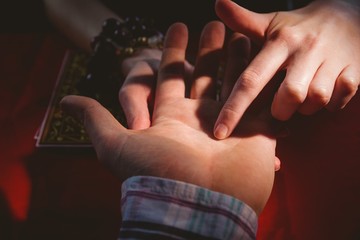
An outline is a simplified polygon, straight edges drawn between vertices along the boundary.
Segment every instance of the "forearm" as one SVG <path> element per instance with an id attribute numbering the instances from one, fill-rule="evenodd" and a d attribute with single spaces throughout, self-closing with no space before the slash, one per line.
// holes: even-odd
<path id="1" fill-rule="evenodd" d="M 97 0 L 44 0 L 45 9 L 50 19 L 59 30 L 63 32 L 66 36 L 78 46 L 83 49 L 90 51 L 90 43 L 93 37 L 94 37 L 100 33 L 103 22 L 109 18 L 120 18 L 117 15 Z"/>
<path id="2" fill-rule="evenodd" d="M 140 236 L 152 236 L 155 240 L 161 236 L 174 237 L 177 239 L 255 239 L 257 227 L 257 215 L 251 208 L 244 203 L 230 196 L 203 188 L 194 185 L 162 178 L 148 177 L 133 177 L 124 182 L 122 190 L 122 216 L 123 220 L 120 232 L 120 239 L 133 239 Z"/>

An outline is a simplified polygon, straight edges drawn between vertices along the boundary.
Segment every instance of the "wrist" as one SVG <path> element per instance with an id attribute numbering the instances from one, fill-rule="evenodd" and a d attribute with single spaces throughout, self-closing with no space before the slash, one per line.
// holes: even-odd
<path id="1" fill-rule="evenodd" d="M 144 226 L 151 226 L 155 227 L 159 234 L 168 234 L 167 230 L 172 229 L 180 230 L 171 233 L 186 233 L 186 238 L 197 239 L 207 238 L 222 239 L 241 239 L 255 239 L 257 228 L 257 217 L 254 211 L 246 204 L 228 195 L 212 191 L 195 185 L 173 180 L 163 178 L 142 176 L 131 177 L 122 184 L 122 227 L 120 233 L 120 237 L 130 233 L 134 230 L 146 233 L 149 229 Z"/>

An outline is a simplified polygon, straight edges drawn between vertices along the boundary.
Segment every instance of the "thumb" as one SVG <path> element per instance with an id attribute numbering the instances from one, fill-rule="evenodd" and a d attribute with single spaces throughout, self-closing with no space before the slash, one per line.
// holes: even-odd
<path id="1" fill-rule="evenodd" d="M 258 43 L 262 43 L 264 40 L 268 26 L 275 15 L 275 13 L 271 13 L 261 14 L 250 11 L 238 5 L 230 0 L 217 0 L 215 6 L 215 10 L 219 18 L 230 28 L 234 31 L 242 33 L 249 37 L 253 40 Z"/>
<path id="2" fill-rule="evenodd" d="M 101 152 L 110 147 L 107 143 L 111 143 L 114 138 L 117 138 L 122 135 L 126 136 L 127 132 L 125 128 L 114 118 L 112 114 L 99 103 L 95 100 L 87 97 L 70 95 L 63 98 L 60 103 L 62 109 L 70 115 L 76 118 L 83 123 L 86 130 L 92 142 L 94 147 L 98 153 Z"/>

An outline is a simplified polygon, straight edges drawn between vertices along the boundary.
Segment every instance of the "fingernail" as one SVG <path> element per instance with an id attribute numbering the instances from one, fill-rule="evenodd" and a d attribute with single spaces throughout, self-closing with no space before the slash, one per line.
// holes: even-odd
<path id="1" fill-rule="evenodd" d="M 225 125 L 221 123 L 219 124 L 218 124 L 216 128 L 214 133 L 215 137 L 219 139 L 223 139 L 227 137 L 228 129 L 229 128 Z"/>

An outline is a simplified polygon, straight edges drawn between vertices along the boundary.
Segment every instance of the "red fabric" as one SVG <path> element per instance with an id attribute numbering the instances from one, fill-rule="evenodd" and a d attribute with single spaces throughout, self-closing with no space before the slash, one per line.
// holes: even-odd
<path id="1" fill-rule="evenodd" d="M 0 180 L 0 188 L 3 189 L 3 193 L 8 201 L 11 211 L 15 219 L 23 221 L 26 217 L 29 202 L 22 199 L 29 199 L 30 195 L 31 187 L 29 176 L 23 164 L 23 158 L 33 152 L 33 135 L 36 130 L 36 126 L 41 119 L 44 104 L 46 104 L 47 96 L 53 82 L 47 79 L 48 75 L 56 71 L 57 66 L 46 64 L 46 60 L 53 57 L 49 53 L 48 49 L 52 43 L 43 36 L 36 36 L 19 35 L 15 36 L 1 36 L 0 40 L 1 52 L 1 83 L 0 94 L 1 98 L 0 105 L 1 143 Z"/>
<path id="2" fill-rule="evenodd" d="M 290 135 L 286 138 L 278 140 L 277 154 L 282 161 L 282 169 L 277 173 L 273 193 L 260 219 L 259 239 L 360 239 L 360 149 L 360 97 L 359 92 L 347 106 L 344 110 L 334 113 L 323 111 L 311 116 L 296 116 L 289 124 Z"/>
<path id="3" fill-rule="evenodd" d="M 120 221 L 120 183 L 96 161 L 96 157 L 93 151 L 77 150 L 50 150 L 36 149 L 34 136 L 43 118 L 64 54 L 69 45 L 59 36 L 27 34 L 23 35 L 0 35 L 0 146 L 0 239 L 116 239 Z"/>
<path id="4" fill-rule="evenodd" d="M 41 150 L 35 148 L 34 136 L 42 120 L 65 50 L 69 45 L 58 35 L 30 35 L 0 35 L 0 200 L 0 239 L 115 239 L 117 234 L 120 221 L 120 183 L 97 162 L 94 152 L 90 150 Z M 273 193 L 260 219 L 258 239 L 360 239 L 360 173 L 360 98 L 358 94 L 344 110 L 337 113 L 322 112 L 310 117 L 296 116 L 289 124 L 290 135 L 278 142 L 278 155 L 282 161 L 282 169 L 277 173 Z"/>

